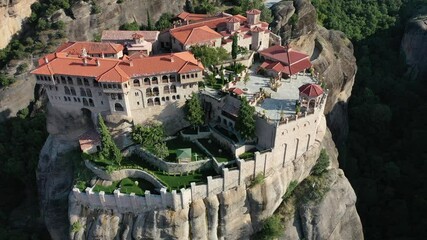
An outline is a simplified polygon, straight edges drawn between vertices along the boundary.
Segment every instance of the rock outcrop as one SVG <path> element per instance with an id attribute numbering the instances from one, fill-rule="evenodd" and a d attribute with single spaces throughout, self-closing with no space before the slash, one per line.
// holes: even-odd
<path id="1" fill-rule="evenodd" d="M 35 88 L 36 83 L 32 76 L 29 76 L 29 74 L 23 74 L 15 77 L 18 79 L 12 84 L 4 88 L 0 88 L 0 121 L 4 121 L 6 119 L 10 117 L 16 116 L 17 112 L 22 109 L 27 107 L 35 98 L 38 95 Z"/>
<path id="2" fill-rule="evenodd" d="M 424 16 L 418 16 L 408 21 L 402 41 L 401 48 L 406 60 L 406 64 L 409 65 L 409 70 L 412 78 L 427 79 L 427 6 L 424 10 Z"/>
<path id="3" fill-rule="evenodd" d="M 147 23 L 147 12 L 153 24 L 159 18 L 162 13 L 168 13 L 177 14 L 182 11 L 185 4 L 185 0 L 172 1 L 164 0 L 158 0 L 154 1 L 146 0 L 126 0 L 119 3 L 115 0 L 99 0 L 92 3 L 82 1 L 76 4 L 71 8 L 74 18 L 68 17 L 62 10 L 53 16 L 53 20 L 63 20 L 66 24 L 67 37 L 72 41 L 79 41 L 92 40 L 95 35 L 101 34 L 102 30 L 110 29 L 113 30 L 118 29 L 119 26 L 125 23 L 129 23 L 135 21 L 139 24 Z M 93 14 L 94 3 L 100 9 L 100 13 Z"/>
<path id="4" fill-rule="evenodd" d="M 0 50 L 7 46 L 13 35 L 20 31 L 22 27 L 22 24 L 25 19 L 31 15 L 31 10 L 30 6 L 37 0 L 0 0 L 0 44 Z"/>
<path id="5" fill-rule="evenodd" d="M 348 180 L 341 169 L 331 169 L 327 174 L 327 179 L 329 183 L 329 190 L 319 203 L 309 203 L 296 207 L 294 214 L 286 223 L 284 234 L 281 239 L 305 239 L 328 240 L 355 239 L 363 239 L 363 233 L 361 221 L 357 213 L 355 204 L 356 202 L 356 195 Z"/>

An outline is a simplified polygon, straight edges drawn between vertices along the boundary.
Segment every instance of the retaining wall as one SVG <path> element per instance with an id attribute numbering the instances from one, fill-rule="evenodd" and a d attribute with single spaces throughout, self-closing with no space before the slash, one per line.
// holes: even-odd
<path id="1" fill-rule="evenodd" d="M 197 199 L 202 199 L 212 195 L 226 191 L 240 185 L 248 185 L 253 178 L 260 173 L 267 177 L 280 169 L 294 163 L 303 162 L 305 155 L 309 154 L 313 151 L 318 151 L 325 132 L 317 132 L 317 128 L 314 140 L 305 153 L 289 162 L 284 162 L 283 157 L 277 157 L 283 155 L 280 148 L 273 149 L 255 153 L 255 159 L 247 161 L 241 160 L 237 160 L 238 168 L 233 170 L 225 168 L 222 169 L 222 176 L 214 178 L 209 176 L 206 184 L 201 184 L 191 183 L 190 188 L 185 189 L 181 189 L 179 193 L 175 191 L 167 192 L 165 188 L 161 189 L 160 194 L 152 194 L 148 191 L 145 192 L 145 196 L 137 196 L 134 194 L 123 194 L 117 189 L 113 195 L 102 193 L 94 193 L 91 188 L 87 188 L 85 193 L 74 187 L 72 193 L 80 203 L 91 208 L 115 209 L 121 213 L 131 212 L 136 213 L 157 209 L 165 209 L 167 208 L 175 210 L 189 207 L 190 203 Z M 325 120 L 322 113 L 322 124 L 326 126 Z"/>

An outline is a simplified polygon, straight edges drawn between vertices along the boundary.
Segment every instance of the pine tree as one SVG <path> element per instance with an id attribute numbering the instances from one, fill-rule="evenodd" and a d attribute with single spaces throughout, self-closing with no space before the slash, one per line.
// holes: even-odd
<path id="1" fill-rule="evenodd" d="M 186 0 L 185 7 L 186 11 L 190 13 L 194 13 L 195 12 L 194 7 L 192 1 L 193 0 Z"/>
<path id="2" fill-rule="evenodd" d="M 152 31 L 150 30 L 154 30 L 153 27 L 150 15 L 147 9 L 147 30 Z"/>
<path id="3" fill-rule="evenodd" d="M 241 97 L 241 105 L 239 111 L 238 117 L 236 123 L 236 129 L 245 140 L 253 138 L 255 135 L 255 116 L 254 118 L 255 108 L 252 106 L 250 106 L 248 101 L 245 97 Z"/>
<path id="4" fill-rule="evenodd" d="M 237 34 L 234 34 L 233 36 L 232 47 L 231 56 L 232 54 L 232 58 L 234 61 L 237 57 L 238 53 L 238 39 Z"/>
<path id="5" fill-rule="evenodd" d="M 186 119 L 192 125 L 194 129 L 195 128 L 200 125 L 203 124 L 204 113 L 199 96 L 195 93 L 193 93 L 191 99 L 187 100 L 186 105 L 187 112 Z"/>
<path id="6" fill-rule="evenodd" d="M 109 131 L 101 115 L 99 113 L 98 117 L 98 121 L 99 129 L 101 136 L 101 152 L 99 153 L 99 157 L 105 160 L 113 162 L 119 165 L 120 165 L 122 158 L 122 156 L 120 150 L 116 145 L 113 140 Z"/>

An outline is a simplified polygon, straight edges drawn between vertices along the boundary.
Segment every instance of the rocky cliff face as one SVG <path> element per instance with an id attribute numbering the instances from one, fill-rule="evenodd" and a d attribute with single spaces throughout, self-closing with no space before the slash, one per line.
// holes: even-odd
<path id="1" fill-rule="evenodd" d="M 422 79 L 427 79 L 427 19 L 427 15 L 423 15 L 414 18 L 408 21 L 402 41 L 402 45 L 401 48 L 406 59 L 406 63 L 410 66 L 409 70 L 412 77 Z M 424 13 L 427 12 L 427 6 L 424 10 Z"/>
<path id="2" fill-rule="evenodd" d="M 69 189 L 71 182 L 67 177 L 58 178 L 60 172 L 67 168 L 61 154 L 61 140 L 55 136 L 61 133 L 58 129 L 64 129 L 57 127 L 50 128 L 55 135 L 49 138 L 40 157 L 39 171 L 42 177 L 39 185 L 44 218 L 54 239 L 64 239 L 68 236 L 72 239 L 156 239 L 160 238 L 181 239 L 235 239 L 248 238 L 261 227 L 260 222 L 276 210 L 288 185 L 291 180 L 302 181 L 309 173 L 317 158 L 321 148 L 326 148 L 333 161 L 332 167 L 337 168 L 338 164 L 336 160 L 337 154 L 331 135 L 327 134 L 320 145 L 308 152 L 302 160 L 267 177 L 264 183 L 250 188 L 242 186 L 202 200 L 194 201 L 189 208 L 178 211 L 164 210 L 147 212 L 143 214 L 120 214 L 111 211 L 97 210 L 90 210 L 78 204 L 76 200 L 70 197 L 68 213 L 71 221 L 79 220 L 83 227 L 76 232 L 71 232 L 68 223 L 64 218 L 65 209 L 59 209 L 54 215 L 52 210 L 59 205 L 49 204 L 50 200 L 65 199 L 65 194 L 55 193 L 55 189 L 61 187 Z M 289 30 L 288 22 L 295 11 L 298 19 L 290 29 L 296 36 L 291 45 L 310 54 L 315 68 L 325 80 L 330 92 L 326 108 L 328 124 L 336 140 L 344 138 L 347 130 L 346 105 L 354 80 L 356 69 L 352 46 L 349 40 L 340 32 L 327 30 L 315 24 L 316 20 L 315 10 L 308 0 L 297 0 L 293 1 L 283 1 L 274 7 L 278 31 L 284 33 Z M 292 229 L 286 239 L 294 239 L 294 235 L 314 239 L 362 239 L 360 220 L 354 207 L 355 197 L 350 185 L 338 170 L 333 170 L 337 177 L 331 183 L 331 190 L 321 203 L 298 212 L 297 219 L 290 221 L 299 229 Z M 132 19 L 134 13 L 139 17 L 137 21 L 145 19 L 145 5 L 132 5 L 130 0 L 119 5 L 114 2 L 106 5 L 100 22 L 88 12 L 88 7 L 83 2 L 79 9 L 73 9 L 76 19 L 72 20 L 62 14 L 57 15 L 58 19 L 68 20 L 70 39 L 81 39 L 78 33 L 81 32 L 84 39 L 89 39 L 103 28 L 109 28 L 114 24 L 119 25 Z M 174 4 L 166 5 L 159 9 L 178 9 Z M 337 219 L 327 218 L 331 209 L 336 210 L 333 214 Z M 50 122 L 65 121 L 49 117 Z M 119 18 L 114 10 L 121 10 Z M 305 216 L 305 221 L 299 220 L 299 216 Z M 136 12 L 132 12 L 138 8 L 144 8 Z M 57 225 L 48 226 L 54 221 Z M 151 9 L 155 9 L 155 3 L 149 3 L 154 5 Z M 284 6 L 281 12 L 279 6 Z M 332 206 L 341 206 L 336 209 Z"/>
<path id="3" fill-rule="evenodd" d="M 70 40 L 74 41 L 78 40 L 81 41 L 93 39 L 93 36 L 97 34 L 101 34 L 102 30 L 109 29 L 117 29 L 122 24 L 135 21 L 139 24 L 146 23 L 147 21 L 147 13 L 149 14 L 153 24 L 159 18 L 162 13 L 168 13 L 177 14 L 182 11 L 186 0 L 171 1 L 165 0 L 149 1 L 151 0 L 126 0 L 119 4 L 118 4 L 116 0 L 97 0 L 92 3 L 84 1 L 79 2 L 72 7 L 73 18 L 66 16 L 63 12 L 59 12 L 52 17 L 52 18 L 64 21 L 67 26 L 67 35 Z M 103 10 L 97 14 L 91 14 L 94 4 Z"/>
<path id="4" fill-rule="evenodd" d="M 30 6 L 37 0 L 0 0 L 0 44 L 0 49 L 6 47 L 13 35 L 19 31 L 22 27 L 22 23 L 25 19 L 31 15 L 31 10 Z"/>
<path id="5" fill-rule="evenodd" d="M 348 132 L 347 107 L 347 101 L 351 94 L 351 90 L 354 83 L 357 68 L 356 64 L 356 60 L 353 54 L 353 46 L 349 39 L 341 32 L 332 30 L 328 30 L 316 24 L 317 15 L 315 9 L 309 0 L 295 0 L 293 1 L 283 1 L 276 4 L 272 7 L 274 17 L 273 30 L 281 35 L 284 40 L 290 39 L 289 45 L 296 49 L 302 50 L 310 55 L 315 70 L 319 75 L 319 79 L 325 82 L 330 92 L 325 110 L 325 114 L 327 114 L 328 126 L 333 134 L 335 142 L 344 142 Z"/>
<path id="6" fill-rule="evenodd" d="M 292 206 L 294 213 L 286 223 L 284 235 L 281 239 L 316 239 L 320 240 L 327 239 L 334 239 L 338 240 L 343 239 L 363 239 L 363 232 L 361 222 L 355 206 L 356 200 L 356 196 L 348 180 L 344 175 L 343 171 L 339 169 L 333 169 L 328 172 L 326 179 L 329 183 L 329 190 L 324 197 L 319 203 L 309 203 L 299 206 Z M 279 206 L 280 211 L 283 206 Z"/>

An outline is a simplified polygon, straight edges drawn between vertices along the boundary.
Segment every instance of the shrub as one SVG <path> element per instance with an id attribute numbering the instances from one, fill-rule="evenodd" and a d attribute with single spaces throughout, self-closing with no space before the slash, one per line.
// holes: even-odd
<path id="1" fill-rule="evenodd" d="M 284 226 L 279 215 L 272 215 L 272 216 L 264 220 L 262 229 L 261 233 L 262 239 L 270 239 L 279 238 L 282 234 L 284 231 Z"/>
<path id="2" fill-rule="evenodd" d="M 298 185 L 298 181 L 292 180 L 294 181 L 291 181 L 283 197 L 283 199 L 286 199 L 290 197 L 295 189 Z"/>
<path id="3" fill-rule="evenodd" d="M 252 152 L 244 152 L 246 153 L 241 153 L 243 154 L 239 155 L 239 158 L 244 160 L 249 159 L 253 159 L 254 157 L 254 153 Z"/>
<path id="4" fill-rule="evenodd" d="M 17 67 L 15 75 L 19 75 L 23 73 L 28 70 L 28 65 L 27 63 L 23 63 L 21 64 Z"/>
<path id="5" fill-rule="evenodd" d="M 311 173 L 315 175 L 319 175 L 323 173 L 329 165 L 330 163 L 328 154 L 327 154 L 325 149 L 322 149 L 319 157 L 316 164 L 314 166 L 311 171 Z"/>
<path id="6" fill-rule="evenodd" d="M 260 173 L 258 174 L 257 174 L 255 178 L 252 181 L 250 185 L 250 187 L 253 187 L 259 184 L 265 183 L 264 182 L 265 177 L 264 174 Z"/>
<path id="7" fill-rule="evenodd" d="M 78 232 L 83 228 L 83 225 L 79 222 L 81 221 L 77 221 L 72 224 L 72 228 L 71 230 L 73 233 Z"/>

